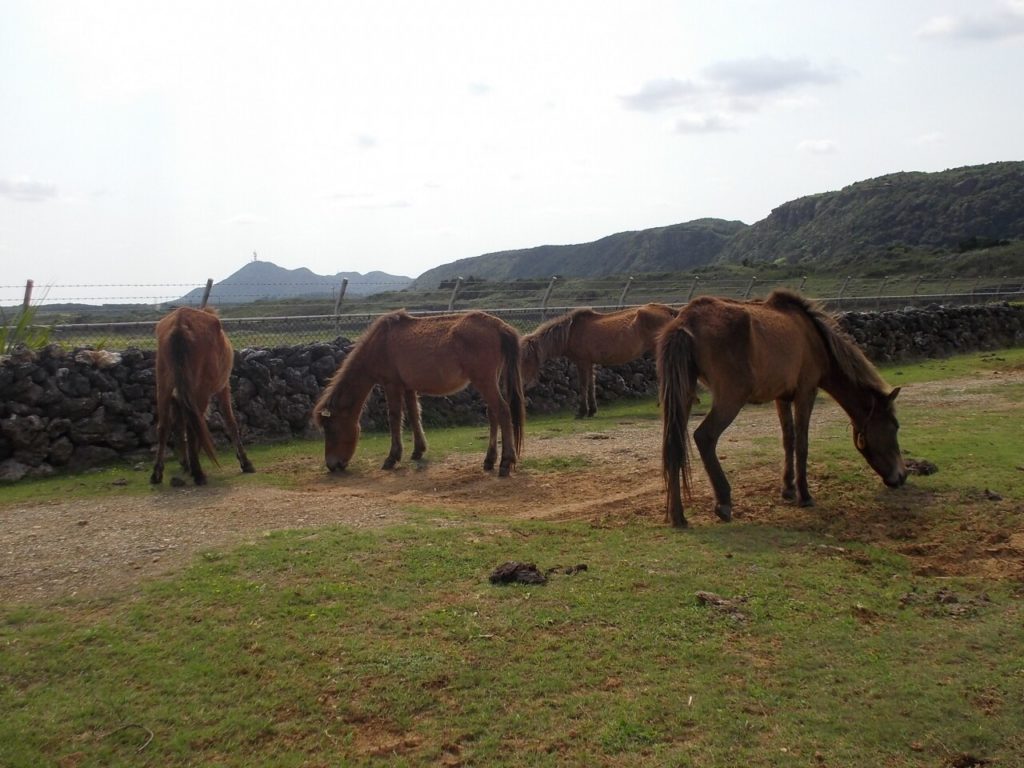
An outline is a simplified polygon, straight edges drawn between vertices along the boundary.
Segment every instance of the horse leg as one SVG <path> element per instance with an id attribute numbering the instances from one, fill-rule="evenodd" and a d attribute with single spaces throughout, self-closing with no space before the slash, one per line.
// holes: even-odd
<path id="1" fill-rule="evenodd" d="M 158 397 L 157 416 L 157 446 L 156 457 L 150 479 L 150 484 L 161 484 L 164 470 L 164 459 L 171 428 L 171 405 L 169 397 Z"/>
<path id="2" fill-rule="evenodd" d="M 588 370 L 587 405 L 587 415 L 592 417 L 597 413 L 596 390 L 596 372 L 594 364 L 589 364 Z"/>
<path id="3" fill-rule="evenodd" d="M 237 460 L 243 473 L 253 473 L 255 470 L 245 451 L 241 439 L 240 430 L 232 407 L 230 386 L 226 385 L 217 395 L 218 406 L 224 418 L 225 424 L 234 446 Z"/>
<path id="4" fill-rule="evenodd" d="M 419 399 L 417 393 L 413 390 L 409 389 L 405 391 L 405 402 L 407 414 L 412 427 L 414 438 L 414 450 L 411 456 L 412 460 L 420 460 L 427 449 L 427 443 L 423 429 L 420 405 Z"/>
<path id="5" fill-rule="evenodd" d="M 404 388 L 399 385 L 390 385 L 384 388 L 388 410 L 390 431 L 392 440 L 390 451 L 381 468 L 387 470 L 393 469 L 397 462 L 401 459 L 403 450 L 402 441 L 403 406 Z"/>
<path id="6" fill-rule="evenodd" d="M 195 485 L 199 486 L 207 484 L 207 477 L 201 466 L 199 455 L 198 435 L 194 431 L 182 425 L 182 429 L 184 433 L 185 455 L 185 461 L 188 466 L 188 471 L 192 475 Z M 205 414 L 205 408 L 200 412 Z"/>
<path id="7" fill-rule="evenodd" d="M 583 418 L 587 416 L 590 382 L 593 370 L 592 364 L 581 362 L 577 362 L 577 380 L 579 391 L 577 418 Z"/>
<path id="8" fill-rule="evenodd" d="M 717 455 L 717 443 L 722 433 L 733 422 L 743 403 L 720 404 L 715 397 L 712 407 L 706 417 L 694 432 L 693 436 L 706 471 L 713 486 L 716 502 L 714 511 L 718 517 L 724 521 L 731 521 L 731 487 L 724 473 Z"/>
<path id="9" fill-rule="evenodd" d="M 814 506 L 814 501 L 810 493 L 807 480 L 807 465 L 809 441 L 809 425 L 816 395 L 816 389 L 807 395 L 796 400 L 794 404 L 794 427 L 796 488 L 798 505 L 802 507 Z"/>
<path id="10" fill-rule="evenodd" d="M 489 444 L 484 464 L 485 471 L 493 469 L 495 459 L 497 455 L 497 432 L 500 426 L 501 436 L 501 458 L 499 468 L 499 477 L 508 477 L 517 460 L 510 409 L 495 380 L 489 378 L 484 382 L 474 383 L 486 402 L 489 421 Z"/>
<path id="11" fill-rule="evenodd" d="M 782 431 L 784 454 L 784 464 L 781 495 L 783 499 L 790 501 L 795 500 L 797 496 L 794 481 L 794 425 L 791 401 L 776 399 L 775 404 Z"/>

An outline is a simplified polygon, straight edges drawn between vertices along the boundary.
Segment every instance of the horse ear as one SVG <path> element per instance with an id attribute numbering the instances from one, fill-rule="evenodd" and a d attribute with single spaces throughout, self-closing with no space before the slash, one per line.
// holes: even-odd
<path id="1" fill-rule="evenodd" d="M 893 389 L 889 394 L 887 398 L 890 403 L 893 402 L 902 389 L 898 386 Z"/>

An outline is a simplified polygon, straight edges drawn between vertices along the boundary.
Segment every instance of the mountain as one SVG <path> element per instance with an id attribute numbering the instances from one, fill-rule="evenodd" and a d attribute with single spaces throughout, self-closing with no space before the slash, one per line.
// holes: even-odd
<path id="1" fill-rule="evenodd" d="M 768 217 L 737 233 L 716 257 L 719 263 L 785 262 L 824 266 L 852 264 L 864 259 L 876 259 L 890 251 L 907 248 L 953 250 L 963 250 L 995 244 L 1003 240 L 1024 238 L 1024 162 L 1002 162 L 932 173 L 912 172 L 897 173 L 854 183 L 838 191 L 807 196 L 779 205 Z"/>
<path id="2" fill-rule="evenodd" d="M 406 288 L 413 282 L 412 278 L 392 275 L 377 270 L 364 275 L 357 272 L 340 272 L 332 276 L 317 275 L 306 268 L 286 269 L 266 261 L 252 261 L 228 277 L 214 284 L 210 298 L 210 304 L 215 306 L 235 303 L 244 303 L 266 299 L 322 297 L 335 295 L 344 278 L 348 280 L 346 295 L 369 295 L 375 293 Z M 182 297 L 177 303 L 197 304 L 201 301 L 204 288 L 197 288 Z"/>
<path id="3" fill-rule="evenodd" d="M 415 280 L 415 288 L 436 288 L 440 282 L 458 276 L 497 280 L 558 276 L 567 277 L 587 277 L 617 274 L 683 271 L 704 265 L 716 259 L 729 240 L 748 226 L 741 222 L 718 219 L 702 219 L 689 222 L 650 229 L 613 234 L 591 243 L 568 245 L 546 245 L 527 249 L 498 252 L 463 259 L 426 271 Z"/>
<path id="4" fill-rule="evenodd" d="M 802 197 L 776 207 L 767 218 L 748 226 L 744 222 L 708 219 L 609 236 L 593 242 L 574 245 L 552 245 L 493 253 L 463 259 L 431 269 L 415 279 L 415 288 L 429 289 L 456 276 L 495 280 L 560 276 L 593 277 L 622 274 L 682 271 L 713 264 L 800 263 L 820 270 L 867 261 L 887 263 L 909 250 L 921 250 L 926 265 L 933 250 L 952 254 L 1024 239 L 1024 162 L 1001 162 L 930 173 L 903 172 L 857 182 L 840 190 Z"/>

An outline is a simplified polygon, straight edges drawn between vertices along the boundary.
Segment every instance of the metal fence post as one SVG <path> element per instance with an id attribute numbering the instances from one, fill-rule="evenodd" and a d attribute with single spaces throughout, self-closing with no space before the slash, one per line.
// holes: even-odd
<path id="1" fill-rule="evenodd" d="M 340 310 L 345 293 L 349 282 L 347 278 L 343 278 L 339 288 L 334 308 L 334 325 L 335 333 L 337 334 L 340 328 Z"/>
<path id="2" fill-rule="evenodd" d="M 876 297 L 876 308 L 880 308 L 881 304 L 881 297 L 885 286 L 888 280 L 888 276 L 884 276 L 881 281 L 879 285 Z"/>
<path id="3" fill-rule="evenodd" d="M 808 279 L 806 275 L 802 277 L 800 284 L 798 288 L 798 292 L 802 293 L 804 290 L 807 280 Z"/>
<path id="4" fill-rule="evenodd" d="M 841 286 L 837 296 L 836 301 L 837 309 L 841 304 L 845 291 L 850 281 L 852 276 L 847 275 L 845 279 Z"/>
<path id="5" fill-rule="evenodd" d="M 204 309 L 207 305 L 211 292 L 214 282 L 212 278 L 209 278 L 206 284 L 199 308 Z"/>
<path id="6" fill-rule="evenodd" d="M 619 298 L 618 304 L 618 308 L 622 308 L 624 305 L 625 299 L 633 281 L 633 276 L 629 276 L 623 288 Z"/>
<path id="7" fill-rule="evenodd" d="M 556 281 L 559 279 L 557 275 L 553 275 L 550 280 L 542 300 L 541 313 L 541 320 L 546 319 L 548 305 L 549 299 Z"/>
<path id="8" fill-rule="evenodd" d="M 743 296 L 744 300 L 748 300 L 750 296 L 752 290 L 757 280 L 756 276 L 752 276 L 750 281 Z"/>
<path id="9" fill-rule="evenodd" d="M 691 301 L 694 294 L 700 278 L 699 276 L 695 275 L 695 276 L 686 300 L 687 302 Z"/>
<path id="10" fill-rule="evenodd" d="M 455 278 L 455 283 L 450 297 L 447 309 L 449 312 L 453 311 L 455 302 L 462 285 L 463 279 L 460 275 Z"/>
<path id="11" fill-rule="evenodd" d="M 23 302 L 23 311 L 28 311 L 30 307 L 34 283 L 33 279 L 28 279 L 26 283 Z"/>

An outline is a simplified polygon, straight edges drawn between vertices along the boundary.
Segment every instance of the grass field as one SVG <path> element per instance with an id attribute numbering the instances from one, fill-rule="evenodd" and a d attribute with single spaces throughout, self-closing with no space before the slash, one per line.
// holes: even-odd
<path id="1" fill-rule="evenodd" d="M 931 575 L 885 536 L 846 536 L 832 519 L 809 525 L 757 514 L 730 525 L 703 523 L 683 532 L 667 528 L 660 516 L 542 520 L 466 514 L 444 505 L 408 505 L 401 520 L 372 527 L 333 526 L 270 533 L 242 546 L 204 550 L 187 569 L 125 593 L 0 606 L 0 765 L 426 766 L 918 766 L 1024 766 L 1024 583 L 982 574 Z M 914 478 L 912 492 L 899 503 L 878 501 L 881 486 L 864 487 L 863 467 L 841 426 L 827 426 L 813 440 L 814 483 L 859 509 L 901 515 L 949 544 L 985 524 L 1024 546 L 1024 504 L 1019 429 L 1024 408 L 1024 349 L 886 369 L 890 384 L 931 384 L 930 398 L 901 406 L 903 448 L 943 467 L 935 476 Z M 115 468 L 105 473 L 40 481 L 4 490 L 0 506 L 81 498 L 82 504 L 147 493 L 144 473 Z M 310 481 L 295 465 L 318 447 L 300 443 L 252 450 L 258 475 L 216 477 L 212 485 L 244 483 L 287 491 Z M 554 417 L 531 421 L 531 438 L 614 431 L 624 423 L 657 426 L 654 403 L 606 408 L 593 423 Z M 603 470 L 597 459 L 576 455 L 526 457 L 523 472 L 559 485 Z M 536 562 L 542 569 L 586 564 L 586 570 L 552 572 L 546 585 L 492 586 L 487 575 L 506 559 Z M 431 432 L 432 461 L 481 449 L 478 428 Z M 355 471 L 370 474 L 387 448 L 383 435 L 362 441 Z M 777 463 L 776 434 L 755 437 L 752 453 Z M 956 384 L 983 371 L 985 386 L 965 397 Z M 979 488 L 1000 490 L 998 504 L 975 498 Z M 904 544 L 931 547 L 910 531 Z"/>

